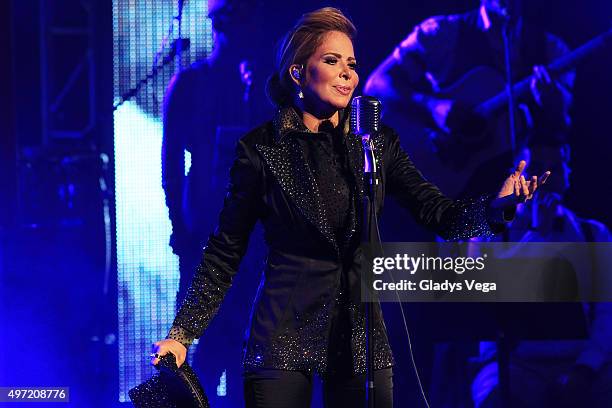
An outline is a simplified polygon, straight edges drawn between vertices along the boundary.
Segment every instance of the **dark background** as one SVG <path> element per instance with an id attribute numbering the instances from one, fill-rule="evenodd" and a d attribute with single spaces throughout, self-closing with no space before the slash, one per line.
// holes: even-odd
<path id="1" fill-rule="evenodd" d="M 98 270 L 101 255 L 100 226 L 89 217 L 99 209 L 99 197 L 92 193 L 90 206 L 86 202 L 75 216 L 82 223 L 73 225 L 59 224 L 51 212 L 36 221 L 31 219 L 32 212 L 44 215 L 46 191 L 57 181 L 51 172 L 39 171 L 34 178 L 24 177 L 30 158 L 43 161 L 64 152 L 88 152 L 95 146 L 96 151 L 105 153 L 111 158 L 107 179 L 112 193 L 112 34 L 110 0 L 84 2 L 95 8 L 95 95 L 93 108 L 96 119 L 94 128 L 81 138 L 49 142 L 43 137 L 39 70 L 41 46 L 38 25 L 40 2 L 32 0 L 0 1 L 0 75 L 0 181 L 0 386 L 48 384 L 67 379 L 83 392 L 83 401 L 90 401 L 91 394 L 100 396 L 99 406 L 111 406 L 116 392 L 116 346 L 112 343 L 79 340 L 78 334 L 84 331 L 98 334 L 116 331 L 116 293 L 100 294 L 101 277 L 90 271 Z M 572 186 L 567 197 L 568 206 L 580 216 L 596 219 L 608 225 L 612 222 L 612 179 L 608 177 L 612 146 L 612 53 L 610 47 L 594 54 L 578 67 L 572 112 Z M 477 1 L 424 1 L 396 2 L 385 0 L 373 2 L 342 1 L 289 3 L 275 0 L 266 2 L 270 16 L 260 23 L 280 36 L 304 12 L 328 5 L 341 8 L 354 22 L 358 29 L 356 49 L 362 86 L 370 73 L 418 23 L 429 16 L 466 11 L 478 5 Z M 574 48 L 609 28 L 612 21 L 612 3 L 606 0 L 531 0 L 527 14 Z M 80 17 L 76 0 L 46 2 L 57 14 L 67 19 Z M 67 43 L 65 59 L 71 58 L 73 50 Z M 97 174 L 89 174 L 94 183 Z M 80 177 L 88 178 L 87 169 Z M 110 288 L 117 287 L 111 279 Z"/>

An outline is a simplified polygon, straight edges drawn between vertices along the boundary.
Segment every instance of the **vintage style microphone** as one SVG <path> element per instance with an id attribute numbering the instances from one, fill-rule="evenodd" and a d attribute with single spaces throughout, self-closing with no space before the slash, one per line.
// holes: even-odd
<path id="1" fill-rule="evenodd" d="M 369 96 L 358 96 L 353 99 L 351 103 L 350 126 L 351 133 L 361 137 L 364 150 L 364 175 L 367 174 L 371 181 L 375 181 L 376 171 L 376 165 L 373 153 L 373 146 L 370 136 L 380 130 L 381 102 L 376 98 Z"/>
<path id="2" fill-rule="evenodd" d="M 381 118 L 382 104 L 378 99 L 368 96 L 360 96 L 354 98 L 351 103 L 350 126 L 350 133 L 361 138 L 364 154 L 364 173 L 363 224 L 361 242 L 370 247 L 370 256 L 376 251 L 383 251 L 381 238 L 379 233 L 376 209 L 376 199 L 381 181 L 372 138 L 381 128 Z M 374 366 L 373 362 L 374 314 L 374 307 L 376 299 L 372 290 L 373 286 L 373 274 L 366 271 L 364 275 L 366 310 L 366 407 L 371 408 L 375 406 Z M 398 304 L 401 313 L 415 375 L 425 406 L 429 408 L 430 404 L 425 394 L 413 354 L 411 337 L 399 296 L 396 292 Z M 395 281 L 390 271 L 389 270 L 391 280 Z"/>
<path id="3" fill-rule="evenodd" d="M 380 183 L 372 136 L 380 130 L 381 103 L 378 99 L 368 96 L 358 96 L 351 101 L 350 132 L 361 139 L 364 153 L 364 185 L 362 237 L 362 244 L 368 245 L 372 248 L 381 241 L 377 229 L 372 227 L 376 224 L 376 201 L 377 191 Z M 364 276 L 366 285 L 366 306 L 365 310 L 366 338 L 366 407 L 374 408 L 375 400 L 373 353 L 374 323 L 374 298 L 372 292 L 372 274 L 366 271 Z"/>

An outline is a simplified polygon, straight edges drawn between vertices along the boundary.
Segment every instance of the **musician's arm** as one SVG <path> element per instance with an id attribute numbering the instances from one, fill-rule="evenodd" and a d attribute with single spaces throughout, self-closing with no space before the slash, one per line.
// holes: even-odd
<path id="1" fill-rule="evenodd" d="M 397 46 L 389 57 L 371 74 L 366 83 L 364 92 L 380 99 L 383 103 L 383 107 L 394 112 L 402 112 L 433 125 L 443 126 L 450 107 L 450 101 L 438 99 L 432 96 L 433 90 L 432 84 L 428 76 L 429 68 L 444 61 L 450 52 L 456 38 L 456 25 L 448 21 L 446 17 L 434 17 L 420 24 Z"/>
<path id="2" fill-rule="evenodd" d="M 547 72 L 543 73 L 550 78 L 551 85 L 541 84 L 541 96 L 532 107 L 532 111 L 536 133 L 541 135 L 545 135 L 549 138 L 564 140 L 571 124 L 571 119 L 569 113 L 572 101 L 572 93 L 575 76 L 575 71 L 571 70 L 563 74 L 554 76 Z M 568 47 L 558 38 L 548 33 L 546 45 L 547 61 L 553 61 L 561 57 L 569 52 Z"/>
<path id="3" fill-rule="evenodd" d="M 174 76 L 171 80 L 164 98 L 163 111 L 163 131 L 161 155 L 162 184 L 169 213 L 169 217 L 172 224 L 173 232 L 171 243 L 175 251 L 180 251 L 181 243 L 186 240 L 187 230 L 183 213 L 183 193 L 186 180 L 184 170 L 184 153 L 187 142 L 187 136 L 193 129 L 193 125 L 190 120 L 190 110 L 186 108 L 192 101 L 192 95 L 190 91 L 192 86 L 189 75 L 183 71 Z"/>
<path id="4" fill-rule="evenodd" d="M 553 78 L 561 88 L 565 97 L 565 105 L 568 109 L 572 99 L 572 94 L 575 78 L 575 70 L 572 69 L 554 78 Z M 566 44 L 560 39 L 549 33 L 547 44 L 547 50 L 548 60 L 551 61 L 555 60 L 569 53 L 570 50 Z"/>

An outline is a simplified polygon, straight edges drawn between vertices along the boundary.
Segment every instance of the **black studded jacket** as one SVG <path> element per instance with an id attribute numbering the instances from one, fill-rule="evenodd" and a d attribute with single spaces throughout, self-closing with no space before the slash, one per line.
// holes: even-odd
<path id="1" fill-rule="evenodd" d="M 260 368 L 313 371 L 324 374 L 335 370 L 335 356 L 343 353 L 351 371 L 356 374 L 365 372 L 365 331 L 364 308 L 360 300 L 361 251 L 359 247 L 361 236 L 361 204 L 363 196 L 363 151 L 360 139 L 349 135 L 346 119 L 339 126 L 345 142 L 339 146 L 331 139 L 327 146 L 335 149 L 328 158 L 333 164 L 317 166 L 324 149 L 312 148 L 313 140 L 323 135 L 310 133 L 293 107 L 280 109 L 273 120 L 253 130 L 239 141 L 230 175 L 230 182 L 217 228 L 209 239 L 185 300 L 178 313 L 168 336 L 187 345 L 201 335 L 217 311 L 245 253 L 250 233 L 258 221 L 263 224 L 268 251 L 264 274 L 253 305 L 243 360 L 245 371 Z M 400 145 L 397 133 L 384 126 L 381 131 L 372 136 L 382 184 L 376 204 L 380 213 L 386 194 L 391 194 L 422 223 L 446 239 L 460 239 L 478 236 L 490 236 L 503 226 L 501 215 L 489 210 L 490 195 L 473 200 L 453 201 L 446 197 L 418 171 Z M 374 369 L 392 366 L 393 360 L 380 307 L 375 304 Z M 332 170 L 331 181 L 326 182 L 324 173 Z"/>

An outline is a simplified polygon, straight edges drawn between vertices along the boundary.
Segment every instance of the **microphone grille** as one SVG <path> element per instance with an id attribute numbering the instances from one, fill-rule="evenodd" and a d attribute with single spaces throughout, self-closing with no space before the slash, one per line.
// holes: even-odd
<path id="1" fill-rule="evenodd" d="M 351 103 L 351 109 L 350 124 L 351 132 L 357 135 L 368 135 L 380 131 L 381 106 L 381 102 L 376 98 L 369 96 L 359 96 L 354 98 Z"/>

